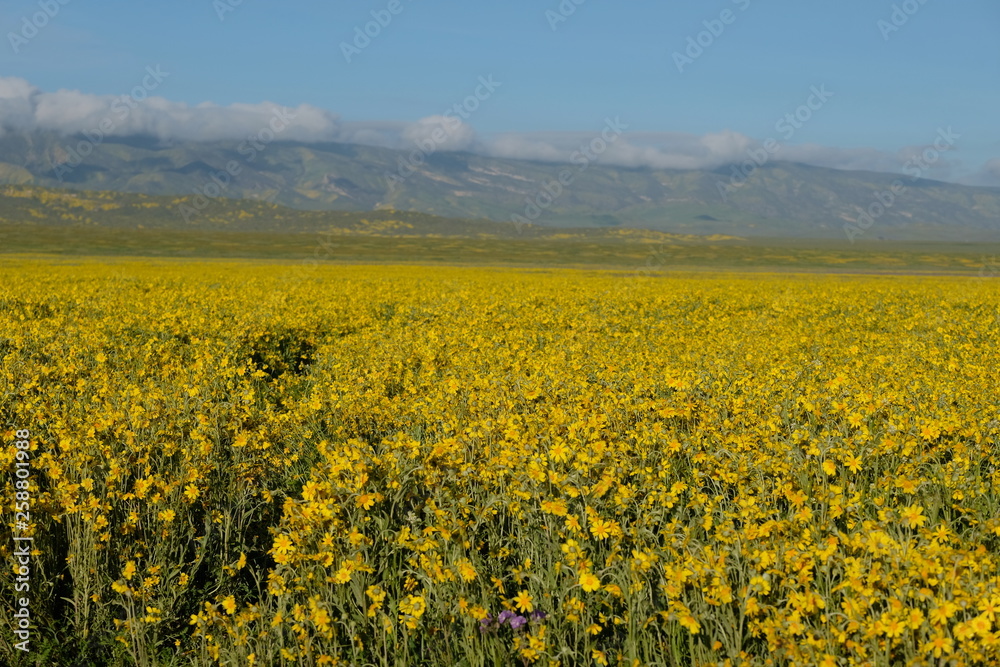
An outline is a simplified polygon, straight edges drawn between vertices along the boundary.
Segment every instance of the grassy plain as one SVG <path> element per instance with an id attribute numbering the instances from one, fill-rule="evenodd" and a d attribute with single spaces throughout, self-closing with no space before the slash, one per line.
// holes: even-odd
<path id="1" fill-rule="evenodd" d="M 42 225 L 0 225 L 0 262 L 4 256 L 26 253 L 65 256 L 220 258 L 306 262 L 416 264 L 615 269 L 653 274 L 663 271 L 699 269 L 730 271 L 799 271 L 889 273 L 949 273 L 987 277 L 1000 275 L 1000 244 L 980 244 L 900 242 L 772 239 L 707 238 L 622 230 L 534 230 L 529 238 L 475 238 L 467 235 L 411 236 L 352 234 L 338 229 L 319 232 L 265 232 L 159 229 L 116 229 L 104 227 L 69 227 Z"/>

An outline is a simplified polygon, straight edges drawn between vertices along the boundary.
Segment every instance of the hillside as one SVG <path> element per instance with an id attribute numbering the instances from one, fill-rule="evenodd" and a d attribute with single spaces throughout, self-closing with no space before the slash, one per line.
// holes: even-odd
<path id="1" fill-rule="evenodd" d="M 710 235 L 672 234 L 651 230 L 607 228 L 549 228 L 536 225 L 519 225 L 494 220 L 449 218 L 413 211 L 398 211 L 386 208 L 370 211 L 324 211 L 295 209 L 259 200 L 218 198 L 202 201 L 196 196 L 159 196 L 109 191 L 84 191 L 24 185 L 0 185 L 0 227 L 57 228 L 79 232 L 84 229 L 206 231 L 246 234 L 321 234 L 325 236 L 415 238 L 548 239 L 552 240 L 580 238 L 625 241 L 638 243 L 671 242 L 733 241 L 739 238 L 722 234 Z"/>
<path id="2" fill-rule="evenodd" d="M 149 139 L 105 140 L 77 163 L 72 150 L 82 140 L 45 133 L 0 136 L 0 183 L 108 190 L 150 195 L 191 195 L 202 192 L 223 197 L 259 199 L 303 210 L 357 211 L 386 209 L 423 212 L 447 218 L 484 219 L 508 222 L 517 214 L 545 227 L 639 227 L 677 233 L 813 238 L 845 238 L 844 225 L 852 222 L 900 177 L 907 188 L 862 236 L 895 240 L 993 241 L 1000 239 L 1000 188 L 977 188 L 879 173 L 834 170 L 782 162 L 769 162 L 723 199 L 719 186 L 729 182 L 731 170 L 691 171 L 632 169 L 594 164 L 587 167 L 491 158 L 473 154 L 440 152 L 426 156 L 422 165 L 400 171 L 410 153 L 361 145 L 273 143 L 251 157 L 241 153 L 233 142 L 160 144 Z M 549 204 L 544 187 L 569 168 L 573 179 Z M 225 166 L 235 164 L 240 172 L 234 178 L 225 174 Z M 543 203 L 535 215 L 530 202 Z"/>
<path id="3" fill-rule="evenodd" d="M 1000 243 L 986 244 L 860 240 L 853 244 L 844 239 L 803 239 L 674 234 L 649 230 L 604 227 L 586 228 L 518 227 L 508 222 L 445 218 L 422 213 L 387 210 L 356 212 L 334 211 L 304 211 L 255 200 L 215 199 L 197 215 L 186 220 L 179 210 L 194 205 L 194 197 L 155 196 L 98 191 L 78 191 L 9 185 L 0 187 L 0 264 L 24 253 L 66 257 L 253 258 L 286 262 L 414 263 L 425 264 L 600 268 L 621 270 L 628 276 L 654 276 L 666 271 L 705 270 L 716 272 L 738 270 L 961 274 L 985 279 L 999 274 Z"/>

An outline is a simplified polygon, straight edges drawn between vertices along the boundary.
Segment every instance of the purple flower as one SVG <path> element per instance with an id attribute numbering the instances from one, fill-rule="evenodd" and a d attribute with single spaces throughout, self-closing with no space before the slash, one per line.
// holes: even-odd
<path id="1" fill-rule="evenodd" d="M 517 615 L 515 613 L 509 610 L 504 610 L 499 614 L 498 621 L 500 625 L 504 624 L 508 620 Z"/>
<path id="2" fill-rule="evenodd" d="M 517 615 L 510 619 L 510 627 L 513 629 L 517 629 L 523 626 L 527 623 L 527 619 L 524 616 Z"/>
<path id="3" fill-rule="evenodd" d="M 488 615 L 480 620 L 480 631 L 484 633 L 494 629 L 495 620 L 491 614 L 486 614 Z"/>
<path id="4" fill-rule="evenodd" d="M 547 618 L 547 614 L 543 611 L 537 610 L 530 613 L 530 619 L 533 621 L 541 621 Z"/>

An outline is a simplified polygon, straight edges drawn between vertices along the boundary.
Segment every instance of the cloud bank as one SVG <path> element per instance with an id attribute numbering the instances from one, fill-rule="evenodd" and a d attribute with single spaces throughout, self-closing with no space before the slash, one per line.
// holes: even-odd
<path id="1" fill-rule="evenodd" d="M 453 116 L 432 116 L 412 122 L 346 122 L 334 113 L 306 104 L 290 109 L 267 102 L 223 106 L 210 103 L 190 105 L 154 95 L 156 87 L 170 74 L 150 67 L 140 85 L 124 96 L 95 95 L 71 90 L 44 92 L 23 79 L 0 77 L 0 133 L 45 130 L 70 135 L 99 131 L 105 136 L 148 136 L 163 141 L 241 141 L 267 127 L 278 112 L 292 119 L 279 138 L 292 141 L 353 143 L 408 150 L 432 141 L 437 151 L 466 151 L 493 157 L 568 164 L 573 154 L 600 136 L 600 123 L 593 132 L 527 132 L 479 136 L 470 125 Z M 711 169 L 742 162 L 761 145 L 759 140 L 728 130 L 701 135 L 671 132 L 626 132 L 599 156 L 602 164 L 634 168 L 675 169 Z M 806 144 L 784 144 L 770 159 L 841 169 L 899 173 L 909 159 L 927 147 L 909 146 L 892 153 L 871 148 L 839 148 Z M 1000 158 L 987 163 L 972 177 L 977 184 L 1000 185 Z M 955 164 L 947 156 L 935 162 L 923 177 L 949 180 Z"/>
<path id="2" fill-rule="evenodd" d="M 1000 187 L 1000 158 L 995 158 L 987 162 L 977 171 L 973 175 L 969 180 L 969 184 L 996 187 Z"/>
<path id="3" fill-rule="evenodd" d="M 55 131 L 67 135 L 98 131 L 107 136 L 150 136 L 164 141 L 177 140 L 206 141 L 228 139 L 241 139 L 266 127 L 278 111 L 285 108 L 272 103 L 220 105 L 205 103 L 194 106 L 169 100 L 150 94 L 158 84 L 156 76 L 148 76 L 144 79 L 149 85 L 138 86 L 128 95 L 102 96 L 67 90 L 45 93 L 22 79 L 0 77 L 0 136 L 6 131 L 29 132 L 39 130 Z M 294 120 L 283 137 L 290 140 L 313 141 L 332 140 L 338 138 L 340 123 L 336 115 L 309 105 L 302 105 L 289 111 Z"/>

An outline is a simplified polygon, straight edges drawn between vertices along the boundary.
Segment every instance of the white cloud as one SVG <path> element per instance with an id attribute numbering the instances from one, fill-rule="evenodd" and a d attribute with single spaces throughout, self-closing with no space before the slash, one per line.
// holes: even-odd
<path id="1" fill-rule="evenodd" d="M 69 135 L 95 131 L 103 124 L 112 128 L 103 134 L 115 136 L 150 136 L 163 140 L 241 140 L 266 128 L 278 112 L 286 112 L 285 107 L 267 102 L 222 106 L 206 102 L 194 106 L 153 95 L 140 100 L 127 96 L 96 95 L 70 90 L 43 92 L 23 79 L 0 77 L 0 132 L 47 130 Z M 409 148 L 418 141 L 443 137 L 436 150 L 470 150 L 475 144 L 475 133 L 471 126 L 455 118 L 431 115 L 414 123 L 388 122 L 342 123 L 337 115 L 310 105 L 304 104 L 287 111 L 292 122 L 281 133 L 281 139 L 308 142 L 331 141 L 368 144 L 390 148 Z"/>
<path id="2" fill-rule="evenodd" d="M 222 106 L 206 102 L 194 106 L 151 95 L 139 102 L 130 97 L 97 95 L 71 90 L 44 92 L 20 78 L 0 77 L 0 132 L 47 130 L 69 135 L 93 131 L 110 121 L 111 129 L 102 133 L 117 136 L 147 135 L 163 140 L 242 140 L 268 127 L 277 112 L 287 112 L 291 120 L 279 137 L 283 140 L 352 143 L 408 150 L 433 142 L 435 151 L 470 151 L 494 157 L 569 164 L 574 153 L 600 136 L 600 131 L 506 133 L 479 138 L 471 126 L 453 117 L 431 116 L 412 122 L 378 121 L 344 122 L 334 113 L 306 104 L 290 109 L 267 102 Z M 601 164 L 635 168 L 674 169 L 711 169 L 747 160 L 749 151 L 760 147 L 760 142 L 731 130 L 699 135 L 672 132 L 626 132 L 616 138 L 598 158 Z M 867 148 L 839 148 L 808 144 L 783 145 L 771 159 L 839 169 L 900 173 L 910 158 L 920 155 L 927 146 L 909 146 L 894 152 Z M 963 181 L 983 185 L 1000 185 L 1000 159 L 995 159 Z M 924 178 L 950 179 L 956 165 L 949 151 L 926 168 Z"/>
<path id="3" fill-rule="evenodd" d="M 968 184 L 994 187 L 1000 187 L 1000 158 L 995 158 L 988 161 L 968 179 Z"/>
<path id="4" fill-rule="evenodd" d="M 573 151 L 577 150 L 569 137 L 552 136 L 548 134 L 503 134 L 488 141 L 486 152 L 495 157 L 530 160 L 549 162 L 568 162 Z"/>
<path id="5" fill-rule="evenodd" d="M 116 136 L 146 135 L 160 139 L 195 140 L 243 139 L 268 127 L 277 114 L 283 114 L 291 120 L 282 133 L 282 139 L 308 141 L 335 140 L 339 138 L 339 120 L 334 114 L 307 104 L 290 109 L 271 103 L 220 105 L 205 103 L 194 106 L 153 96 L 138 101 L 129 96 L 103 96 L 68 90 L 43 92 L 22 79 L 0 77 L 0 128 L 17 131 L 49 130 L 67 134 L 97 131 L 103 124 L 106 130 L 101 133 Z"/>
<path id="6" fill-rule="evenodd" d="M 400 137 L 407 124 L 402 122 L 382 121 L 358 122 L 350 122 L 344 121 L 341 126 L 338 140 L 348 143 L 362 144 L 387 148 L 398 148 L 400 143 Z"/>
<path id="7" fill-rule="evenodd" d="M 403 140 L 419 147 L 423 146 L 432 145 L 434 150 L 445 151 L 463 151 L 470 150 L 475 145 L 475 132 L 471 126 L 452 116 L 445 116 L 438 115 L 427 117 L 405 127 L 402 133 Z"/>
<path id="8" fill-rule="evenodd" d="M 11 129 L 33 129 L 34 117 L 34 110 L 31 103 L 30 98 L 35 89 L 26 81 L 18 78 L 6 78 L 0 77 L 0 136 L 7 125 Z"/>
<path id="9" fill-rule="evenodd" d="M 608 144 L 598 160 L 603 164 L 631 167 L 648 167 L 660 169 L 695 169 L 716 167 L 745 157 L 745 151 L 754 143 L 751 139 L 738 133 L 727 130 L 702 136 L 680 133 L 632 133 L 624 134 Z M 483 143 L 483 152 L 495 157 L 552 162 L 570 162 L 573 153 L 583 151 L 590 142 L 601 137 L 601 132 L 541 132 L 498 135 Z"/>

